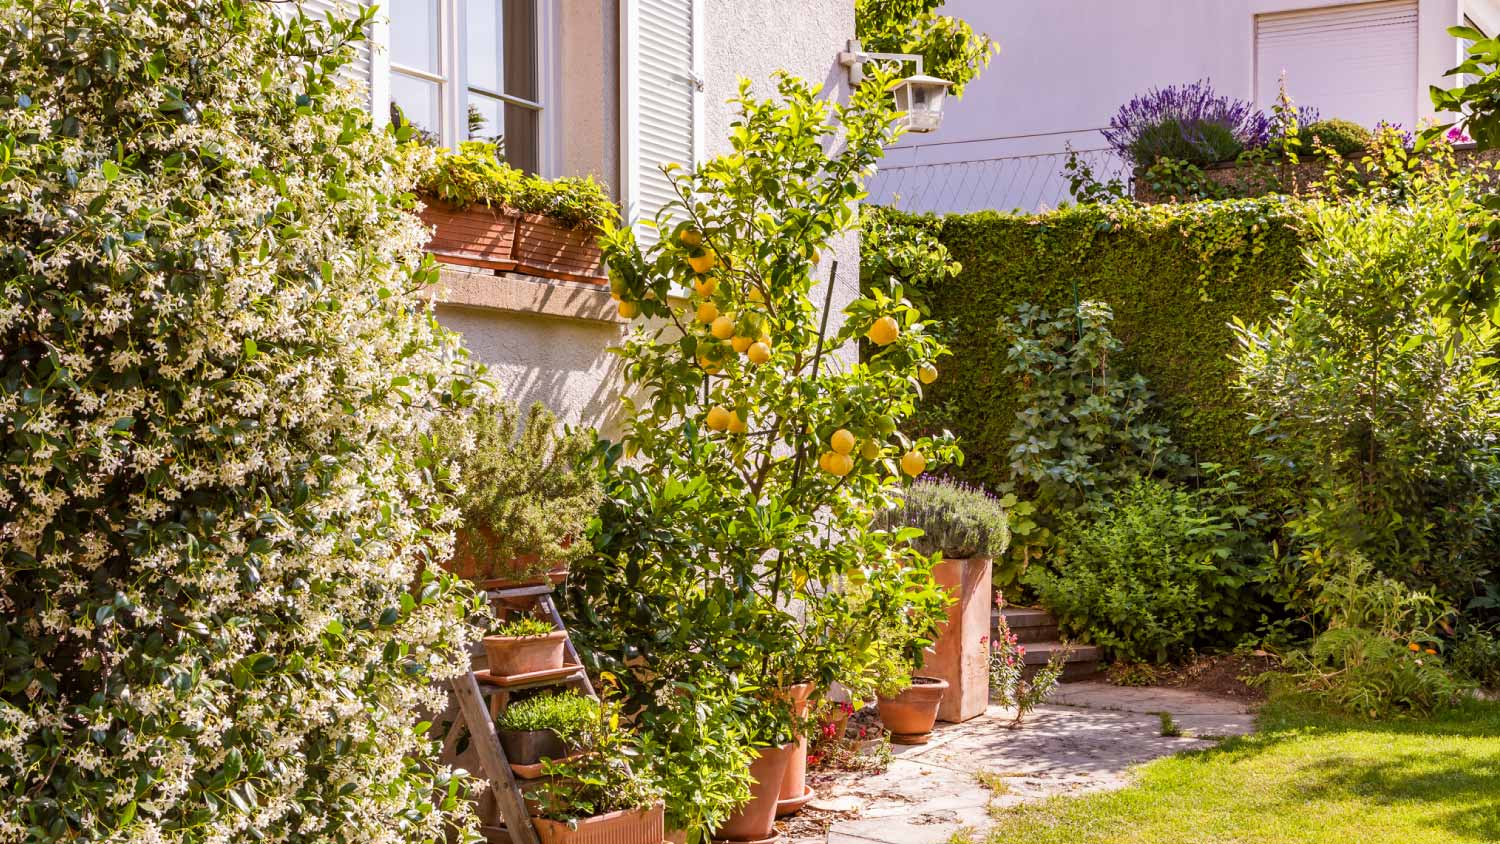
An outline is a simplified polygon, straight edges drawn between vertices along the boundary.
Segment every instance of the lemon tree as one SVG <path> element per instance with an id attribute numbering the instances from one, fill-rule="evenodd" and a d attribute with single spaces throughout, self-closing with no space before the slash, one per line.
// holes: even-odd
<path id="1" fill-rule="evenodd" d="M 831 105 L 805 82 L 782 76 L 773 99 L 758 99 L 742 84 L 728 153 L 692 169 L 669 168 L 679 197 L 656 217 L 661 237 L 646 247 L 627 229 L 608 231 L 602 241 L 622 315 L 640 318 L 620 352 L 634 396 L 621 442 L 608 445 L 608 498 L 594 538 L 599 554 L 574 570 L 569 595 L 575 630 L 603 669 L 621 678 L 624 694 L 643 709 L 641 725 L 664 745 L 649 753 L 662 767 L 672 821 L 686 827 L 709 825 L 748 793 L 735 766 L 747 744 L 781 741 L 792 726 L 776 691 L 796 682 L 828 683 L 867 671 L 891 636 L 890 618 L 909 619 L 897 644 L 912 664 L 929 641 L 946 599 L 931 581 L 931 563 L 905 546 L 908 537 L 873 528 L 871 520 L 914 475 L 961 459 L 951 436 L 908 437 L 901 429 L 945 351 L 896 284 L 856 297 L 831 321 L 826 310 L 830 240 L 855 230 L 863 183 L 896 133 L 884 76 L 856 91 L 847 105 Z M 706 713 L 716 713 L 712 735 L 733 748 L 704 760 L 699 743 L 674 741 L 677 735 L 703 736 Z M 858 268 L 849 266 L 832 283 L 856 293 Z M 851 354 L 867 339 L 866 355 Z"/>

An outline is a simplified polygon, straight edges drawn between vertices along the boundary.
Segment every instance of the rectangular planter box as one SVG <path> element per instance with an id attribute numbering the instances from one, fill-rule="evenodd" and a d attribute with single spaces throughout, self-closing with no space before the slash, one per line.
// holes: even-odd
<path id="1" fill-rule="evenodd" d="M 442 261 L 500 271 L 516 270 L 515 249 L 519 215 L 507 209 L 477 205 L 459 209 L 429 197 L 421 215 L 422 222 L 434 227 L 434 233 L 424 248 Z"/>
<path id="2" fill-rule="evenodd" d="M 520 218 L 515 244 L 515 257 L 518 272 L 549 278 L 590 283 L 603 284 L 608 280 L 601 253 L 596 241 L 598 232 L 592 228 L 569 228 L 545 216 L 534 214 L 522 214 Z"/>
<path id="3" fill-rule="evenodd" d="M 539 818 L 533 818 L 533 825 L 542 844 L 661 844 L 665 838 L 663 803 L 658 803 L 652 807 L 631 811 L 621 811 L 579 820 L 575 830 L 565 823 Z"/>
<path id="4" fill-rule="evenodd" d="M 533 765 L 539 763 L 543 757 L 555 760 L 563 759 L 569 750 L 556 733 L 549 729 L 528 731 L 512 730 L 498 730 L 498 736 L 509 763 L 523 765 Z"/>

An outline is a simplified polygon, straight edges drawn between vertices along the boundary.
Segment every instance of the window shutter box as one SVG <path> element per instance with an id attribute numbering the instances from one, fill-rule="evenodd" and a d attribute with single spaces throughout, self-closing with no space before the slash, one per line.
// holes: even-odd
<path id="1" fill-rule="evenodd" d="M 1268 110 L 1278 99 L 1280 75 L 1285 71 L 1288 91 L 1298 106 L 1318 107 L 1321 118 L 1344 118 L 1371 128 L 1382 119 L 1412 128 L 1417 118 L 1418 80 L 1418 0 L 1390 0 L 1378 2 L 1259 15 L 1255 19 L 1255 70 L 1256 104 Z"/>

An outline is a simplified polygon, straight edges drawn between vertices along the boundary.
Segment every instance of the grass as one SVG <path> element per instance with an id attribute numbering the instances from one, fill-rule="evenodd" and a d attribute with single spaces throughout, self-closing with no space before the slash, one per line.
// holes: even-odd
<path id="1" fill-rule="evenodd" d="M 1327 715 L 1279 702 L 1263 709 L 1257 735 L 1229 740 L 1214 749 L 1155 761 L 1139 768 L 1129 789 L 1074 798 L 1063 797 L 999 812 L 990 843 L 1024 841 L 1028 844 L 1264 844 L 1462 844 L 1500 841 L 1500 704 L 1474 701 L 1436 718 L 1420 721 L 1366 722 Z"/>

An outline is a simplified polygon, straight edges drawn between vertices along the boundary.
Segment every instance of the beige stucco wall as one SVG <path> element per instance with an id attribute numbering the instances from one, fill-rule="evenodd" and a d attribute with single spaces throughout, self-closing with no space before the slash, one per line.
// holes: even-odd
<path id="1" fill-rule="evenodd" d="M 607 437 L 619 432 L 620 360 L 608 350 L 621 342 L 626 330 L 623 322 L 608 317 L 614 306 L 603 289 L 477 275 L 457 269 L 445 273 L 439 300 L 460 303 L 438 305 L 439 321 L 462 334 L 471 352 L 488 365 L 505 396 L 518 403 L 545 402 L 567 423 L 597 426 Z M 725 152 L 732 111 L 725 101 L 736 92 L 740 75 L 752 78 L 761 94 L 771 94 L 770 78 L 778 68 L 824 84 L 827 94 L 844 97 L 847 77 L 835 59 L 855 30 L 850 0 L 705 0 L 705 140 L 709 156 Z M 613 187 L 619 182 L 618 0 L 559 0 L 554 30 L 559 61 L 555 92 L 561 141 L 556 158 L 556 175 L 596 174 Z M 858 290 L 858 240 L 852 235 L 840 238 L 818 268 L 825 280 L 835 259 L 840 267 L 833 308 L 837 314 Z"/>

